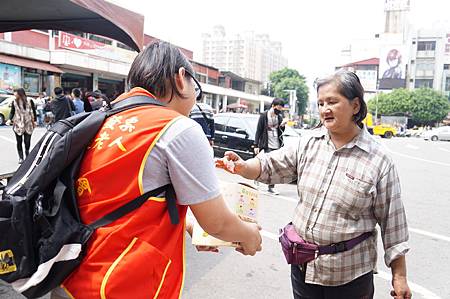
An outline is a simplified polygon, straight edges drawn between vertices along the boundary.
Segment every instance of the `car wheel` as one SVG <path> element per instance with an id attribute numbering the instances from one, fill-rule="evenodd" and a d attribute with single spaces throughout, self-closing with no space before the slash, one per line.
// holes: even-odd
<path id="1" fill-rule="evenodd" d="M 437 141 L 438 139 L 438 137 L 436 136 L 432 136 L 431 139 L 433 141 Z"/>
<path id="2" fill-rule="evenodd" d="M 387 131 L 384 133 L 384 137 L 386 138 L 390 138 L 393 137 L 393 133 L 391 131 Z"/>
<path id="3" fill-rule="evenodd" d="M 0 115 L 0 125 L 4 125 L 5 123 L 5 118 L 1 113 Z"/>

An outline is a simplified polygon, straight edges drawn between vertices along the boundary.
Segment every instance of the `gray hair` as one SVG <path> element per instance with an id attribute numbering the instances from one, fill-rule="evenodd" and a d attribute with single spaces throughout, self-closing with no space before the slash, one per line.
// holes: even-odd
<path id="1" fill-rule="evenodd" d="M 170 43 L 158 41 L 149 45 L 136 57 L 131 66 L 127 79 L 128 84 L 131 88 L 140 87 L 145 89 L 158 97 L 167 96 L 169 91 L 171 92 L 170 97 L 170 101 L 173 97 L 174 93 L 183 98 L 185 98 L 176 87 L 174 76 L 178 73 L 179 69 L 182 67 L 192 74 L 194 73 L 192 66 L 187 59 L 178 48 L 170 44 Z M 167 81 L 170 81 L 170 90 L 167 90 Z"/>
<path id="2" fill-rule="evenodd" d="M 354 115 L 353 119 L 358 126 L 363 127 L 362 122 L 367 114 L 367 106 L 364 100 L 364 90 L 358 77 L 355 73 L 345 70 L 340 70 L 332 75 L 322 79 L 316 80 L 316 89 L 318 93 L 320 87 L 330 84 L 335 84 L 337 88 L 339 93 L 350 101 L 353 101 L 356 97 L 359 101 L 360 105 L 360 109 L 357 114 Z"/>

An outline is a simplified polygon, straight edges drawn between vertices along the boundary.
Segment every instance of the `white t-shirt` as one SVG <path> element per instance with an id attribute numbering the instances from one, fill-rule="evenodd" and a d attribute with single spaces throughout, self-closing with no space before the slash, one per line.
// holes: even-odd
<path id="1" fill-rule="evenodd" d="M 194 120 L 184 117 L 177 120 L 168 128 L 155 145 L 147 159 L 143 174 L 143 183 L 144 191 L 146 192 L 167 184 L 172 183 L 176 192 L 178 203 L 182 205 L 187 205 L 200 203 L 218 196 L 220 193 L 219 183 L 215 171 L 214 159 L 211 147 L 200 125 Z"/>

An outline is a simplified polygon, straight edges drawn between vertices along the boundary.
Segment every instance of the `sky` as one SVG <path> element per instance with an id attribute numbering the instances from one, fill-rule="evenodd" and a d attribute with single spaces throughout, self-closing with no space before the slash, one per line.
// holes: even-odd
<path id="1" fill-rule="evenodd" d="M 109 0 L 116 4 L 145 15 L 145 33 L 193 51 L 195 60 L 199 60 L 201 51 L 201 33 L 211 32 L 213 25 L 224 25 L 227 35 L 253 30 L 257 33 L 267 33 L 273 41 L 282 41 L 284 55 L 288 60 L 288 66 L 297 70 L 306 77 L 310 86 L 315 78 L 332 73 L 335 66 L 339 65 L 340 50 L 354 40 L 370 38 L 384 30 L 384 0 L 278 0 L 229 0 L 223 1 L 201 0 L 193 1 L 171 0 L 162 1 L 142 0 Z M 411 0 L 410 20 L 417 26 L 427 25 L 436 20 L 450 20 L 450 0 Z"/>

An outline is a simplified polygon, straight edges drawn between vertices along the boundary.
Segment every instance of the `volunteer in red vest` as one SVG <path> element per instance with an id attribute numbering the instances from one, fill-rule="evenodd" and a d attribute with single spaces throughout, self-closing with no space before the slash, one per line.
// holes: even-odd
<path id="1" fill-rule="evenodd" d="M 88 245 L 87 254 L 80 267 L 67 278 L 61 289 L 54 291 L 51 298 L 67 297 L 79 299 L 110 298 L 181 298 L 184 278 L 185 218 L 188 207 L 207 233 L 223 240 L 240 242 L 239 252 L 245 255 L 253 255 L 262 248 L 258 225 L 242 221 L 228 209 L 221 195 L 209 144 L 199 124 L 187 117 L 197 98 L 201 96 L 201 87 L 195 78 L 192 66 L 177 48 L 165 42 L 158 42 L 149 46 L 137 56 L 131 67 L 127 82 L 132 89 L 118 98 L 116 102 L 136 96 L 154 97 L 165 106 L 147 105 L 130 109 L 108 118 L 92 142 L 84 157 L 77 182 L 78 202 L 82 218 L 85 223 L 90 223 L 144 193 L 170 183 L 174 186 L 180 223 L 176 225 L 171 223 L 164 194 L 150 198 L 143 206 L 105 227 L 98 228 Z"/>

